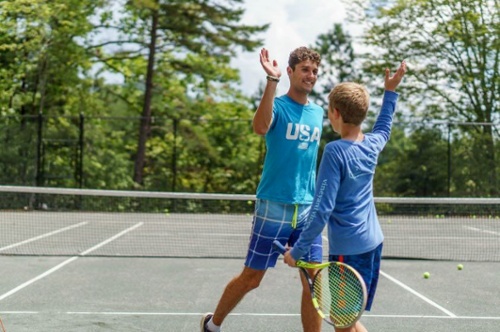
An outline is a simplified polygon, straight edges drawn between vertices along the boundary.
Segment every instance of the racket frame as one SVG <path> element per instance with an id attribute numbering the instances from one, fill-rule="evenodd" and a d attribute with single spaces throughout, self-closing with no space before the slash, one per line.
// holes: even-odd
<path id="1" fill-rule="evenodd" d="M 365 283 L 361 275 L 351 266 L 345 263 L 336 261 L 320 263 L 311 263 L 300 260 L 296 261 L 296 266 L 302 273 L 306 279 L 309 287 L 313 305 L 319 315 L 324 321 L 333 326 L 339 328 L 347 328 L 353 326 L 361 317 L 365 309 L 367 301 L 367 291 Z M 323 269 L 330 267 L 332 264 L 342 268 L 351 270 L 350 271 L 355 275 L 359 282 L 363 293 L 363 298 L 362 305 L 354 320 L 352 320 L 349 324 L 341 325 L 337 325 L 330 319 L 329 315 L 325 314 L 322 310 L 318 300 L 314 289 L 315 282 L 318 280 L 317 277 Z M 286 249 L 277 239 L 273 243 L 274 248 L 281 254 L 286 253 Z M 313 269 L 318 270 L 311 277 L 307 269 Z"/>

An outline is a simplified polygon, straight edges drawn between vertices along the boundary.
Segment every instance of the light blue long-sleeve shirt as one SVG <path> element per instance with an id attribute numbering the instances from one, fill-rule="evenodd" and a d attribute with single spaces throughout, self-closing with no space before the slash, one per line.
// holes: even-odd
<path id="1" fill-rule="evenodd" d="M 376 248 L 383 240 L 383 234 L 378 220 L 373 197 L 373 179 L 379 154 L 389 140 L 398 94 L 390 91 L 385 91 L 381 111 L 371 133 L 365 134 L 363 140 L 358 142 L 342 139 L 331 142 L 326 145 L 322 158 L 317 179 L 315 195 L 308 220 L 308 224 L 291 250 L 291 255 L 296 261 L 307 252 L 314 238 L 321 233 L 327 223 L 328 227 L 329 255 L 349 255 L 365 253 Z"/>

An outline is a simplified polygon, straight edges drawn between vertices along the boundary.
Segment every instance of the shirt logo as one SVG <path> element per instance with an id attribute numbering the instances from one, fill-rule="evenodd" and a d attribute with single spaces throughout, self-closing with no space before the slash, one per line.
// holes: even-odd
<path id="1" fill-rule="evenodd" d="M 309 147 L 309 143 L 305 142 L 301 142 L 298 146 L 298 149 L 305 150 Z"/>
<path id="2" fill-rule="evenodd" d="M 312 142 L 316 141 L 319 145 L 320 137 L 320 128 L 316 127 L 315 126 L 312 130 L 309 125 L 301 124 L 288 123 L 286 134 L 286 140 L 298 140 L 302 142 Z M 304 147 L 307 148 L 308 144 L 300 143 L 299 148 L 303 149 Z"/>
<path id="3" fill-rule="evenodd" d="M 375 160 L 369 159 L 350 159 L 349 161 L 348 159 L 347 170 L 348 174 L 351 179 L 355 179 L 361 176 L 368 175 L 372 175 L 375 173 L 374 170 L 374 166 L 376 166 L 376 162 L 373 161 Z"/>

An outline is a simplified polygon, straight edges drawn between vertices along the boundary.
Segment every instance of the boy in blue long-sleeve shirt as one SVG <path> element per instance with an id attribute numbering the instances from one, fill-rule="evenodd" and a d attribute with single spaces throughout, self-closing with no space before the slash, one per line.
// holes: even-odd
<path id="1" fill-rule="evenodd" d="M 378 280 L 383 240 L 383 234 L 378 220 L 373 197 L 373 179 L 378 157 L 389 139 L 398 95 L 395 91 L 406 71 L 406 64 L 404 60 L 392 77 L 388 68 L 385 72 L 385 91 L 381 111 L 371 133 L 362 133 L 361 125 L 366 116 L 369 105 L 369 95 L 365 87 L 359 84 L 350 82 L 341 83 L 334 87 L 329 95 L 328 117 L 334 130 L 341 135 L 341 139 L 327 144 L 322 157 L 317 180 L 315 194 L 308 220 L 308 224 L 291 250 L 285 252 L 284 261 L 291 266 L 295 266 L 296 261 L 306 253 L 317 236 L 328 224 L 329 261 L 341 261 L 353 267 L 362 275 L 367 287 L 368 295 L 366 310 L 370 311 Z M 358 332 L 367 331 L 359 321 L 351 328 L 335 330 Z"/>

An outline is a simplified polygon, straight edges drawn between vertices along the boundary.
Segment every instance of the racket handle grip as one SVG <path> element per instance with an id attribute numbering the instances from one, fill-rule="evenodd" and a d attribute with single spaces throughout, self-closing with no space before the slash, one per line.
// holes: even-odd
<path id="1" fill-rule="evenodd" d="M 273 246 L 275 250 L 277 250 L 280 254 L 284 254 L 286 252 L 286 248 L 277 240 L 274 240 L 273 242 Z"/>

